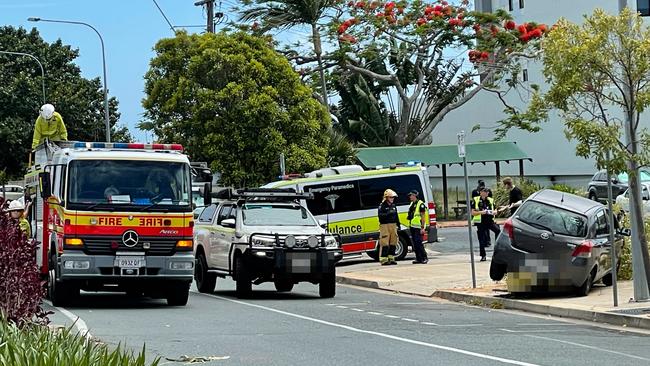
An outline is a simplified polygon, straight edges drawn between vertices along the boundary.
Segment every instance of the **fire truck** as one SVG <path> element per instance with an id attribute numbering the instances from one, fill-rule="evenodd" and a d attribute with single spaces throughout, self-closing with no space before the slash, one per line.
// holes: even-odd
<path id="1" fill-rule="evenodd" d="M 193 246 L 193 221 L 190 162 L 179 144 L 110 143 L 92 142 L 46 142 L 35 150 L 34 162 L 25 178 L 26 196 L 33 204 L 28 216 L 38 248 L 36 257 L 42 274 L 48 283 L 48 295 L 55 306 L 62 306 L 77 300 L 81 291 L 120 291 L 135 296 L 147 296 L 166 299 L 170 306 L 184 306 L 187 302 L 194 269 Z"/>

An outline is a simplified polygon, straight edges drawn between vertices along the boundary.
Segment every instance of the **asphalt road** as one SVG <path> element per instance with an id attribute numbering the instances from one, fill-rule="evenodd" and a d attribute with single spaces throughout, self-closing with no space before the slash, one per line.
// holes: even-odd
<path id="1" fill-rule="evenodd" d="M 254 299 L 239 301 L 234 296 L 234 281 L 219 279 L 216 293 L 209 295 L 192 293 L 188 307 L 166 307 L 164 300 L 134 299 L 114 294 L 83 294 L 83 305 L 68 308 L 69 316 L 79 316 L 94 337 L 113 345 L 120 343 L 139 350 L 145 342 L 148 354 L 176 359 L 182 355 L 229 357 L 225 360 L 211 361 L 205 365 L 394 365 L 494 365 L 503 364 L 526 365 L 650 365 L 650 336 L 627 331 L 593 327 L 588 324 L 567 322 L 506 311 L 471 307 L 452 303 L 339 286 L 334 299 L 319 299 L 316 286 L 308 284 L 298 286 L 289 294 L 277 294 L 269 284 L 255 287 Z M 60 311 L 51 318 L 56 323 L 72 324 Z M 163 360 L 162 364 L 182 364 Z"/>
<path id="2" fill-rule="evenodd" d="M 468 230 L 465 226 L 460 228 L 442 228 L 438 230 L 438 243 L 430 244 L 429 248 L 442 253 L 443 254 L 450 254 L 469 253 L 469 238 Z M 472 239 L 475 252 L 478 253 L 479 248 L 477 236 L 475 228 L 472 228 Z M 491 234 L 491 242 L 494 246 L 495 241 L 495 237 Z M 488 253 L 491 251 L 492 247 L 488 247 Z"/>

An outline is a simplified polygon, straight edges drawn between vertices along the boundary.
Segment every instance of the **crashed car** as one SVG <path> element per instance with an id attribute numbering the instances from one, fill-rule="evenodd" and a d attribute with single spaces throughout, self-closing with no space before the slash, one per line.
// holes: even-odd
<path id="1" fill-rule="evenodd" d="M 199 292 L 209 293 L 215 290 L 217 277 L 231 277 L 236 283 L 236 295 L 242 299 L 251 296 L 253 284 L 258 285 L 265 282 L 273 282 L 278 292 L 289 292 L 298 281 L 318 284 L 320 297 L 330 298 L 335 296 L 336 284 L 335 265 L 342 257 L 339 238 L 325 231 L 326 223 L 319 223 L 307 209 L 300 204 L 300 200 L 311 199 L 313 195 L 282 189 L 251 189 L 234 191 L 230 189 L 220 192 L 218 203 L 209 203 L 199 216 L 194 229 L 196 266 L 195 279 Z"/>

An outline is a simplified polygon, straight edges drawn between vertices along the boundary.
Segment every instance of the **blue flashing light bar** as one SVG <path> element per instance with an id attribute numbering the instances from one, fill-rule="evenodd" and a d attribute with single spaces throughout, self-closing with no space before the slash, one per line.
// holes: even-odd
<path id="1" fill-rule="evenodd" d="M 183 146 L 179 144 L 155 144 L 133 143 L 116 143 L 94 142 L 77 142 L 73 144 L 73 148 L 102 149 L 128 149 L 151 150 L 179 151 L 183 151 Z"/>

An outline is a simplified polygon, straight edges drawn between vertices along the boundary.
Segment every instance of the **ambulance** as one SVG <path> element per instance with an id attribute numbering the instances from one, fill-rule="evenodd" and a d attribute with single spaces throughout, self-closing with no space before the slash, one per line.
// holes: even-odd
<path id="1" fill-rule="evenodd" d="M 48 295 L 56 307 L 77 301 L 80 291 L 120 291 L 135 296 L 148 296 L 166 299 L 169 305 L 182 306 L 187 303 L 194 269 L 193 246 L 193 224 L 190 163 L 180 144 L 163 144 L 77 142 L 46 142 L 36 149 L 34 163 L 25 177 L 26 195 L 33 203 L 28 219 L 32 225 L 33 239 L 40 245 L 36 257 L 43 276 L 48 282 Z"/>
<path id="2" fill-rule="evenodd" d="M 380 166 L 370 170 L 364 170 L 360 165 L 351 165 L 326 168 L 302 175 L 286 175 L 279 181 L 267 184 L 263 188 L 292 188 L 300 192 L 312 193 L 315 199 L 304 202 L 313 215 L 323 223 L 331 233 L 341 235 L 343 254 L 349 256 L 365 253 L 375 260 L 379 258 L 378 251 L 379 223 L 377 213 L 385 190 L 389 188 L 399 194 L 395 201 L 398 207 L 401 229 L 398 233 L 399 241 L 396 251 L 396 257 L 399 261 L 406 256 L 411 245 L 411 240 L 409 235 L 407 215 L 410 202 L 407 194 L 412 190 L 416 190 L 420 193 L 419 197 L 428 207 L 427 217 L 424 218 L 428 225 L 424 240 L 428 242 L 437 242 L 437 232 L 436 207 L 433 197 L 427 168 L 414 161 L 403 164 L 390 166 L 385 168 Z"/>

